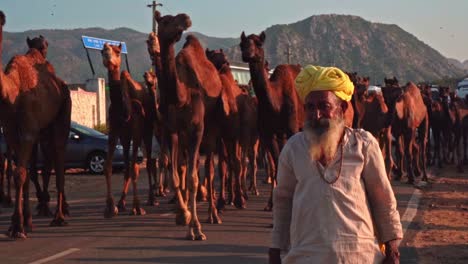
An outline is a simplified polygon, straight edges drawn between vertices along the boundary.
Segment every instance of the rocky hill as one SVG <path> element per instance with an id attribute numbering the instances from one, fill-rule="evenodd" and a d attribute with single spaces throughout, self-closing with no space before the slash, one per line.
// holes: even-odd
<path id="1" fill-rule="evenodd" d="M 411 80 L 416 81 L 440 79 L 447 76 L 458 76 L 462 74 L 461 70 L 452 64 L 440 53 L 396 25 L 373 23 L 356 16 L 342 15 L 317 15 L 292 24 L 272 26 L 265 30 L 266 36 L 266 56 L 272 66 L 282 63 L 287 63 L 287 57 L 286 53 L 288 45 L 290 46 L 290 62 L 302 64 L 335 65 L 349 71 L 357 71 L 362 74 L 368 75 L 378 83 L 385 76 L 396 76 L 403 80 Z M 228 54 L 237 61 L 241 59 L 239 47 L 234 47 Z M 258 35 L 261 32 L 253 32 Z"/>
<path id="2" fill-rule="evenodd" d="M 317 15 L 292 24 L 284 25 L 275 25 L 266 29 L 266 56 L 272 66 L 287 62 L 286 50 L 289 44 L 291 53 L 290 63 L 330 65 L 335 65 L 350 71 L 356 71 L 380 82 L 384 76 L 396 76 L 403 80 L 419 81 L 440 79 L 446 77 L 457 77 L 463 74 L 463 70 L 426 44 L 396 25 L 373 23 L 356 16 L 340 15 Z M 142 73 L 151 67 L 146 47 L 147 34 L 126 28 L 107 30 L 100 28 L 86 28 L 69 30 L 36 30 L 17 33 L 4 32 L 4 53 L 2 57 L 4 65 L 13 55 L 23 53 L 27 50 L 26 37 L 45 36 L 49 42 L 48 58 L 55 67 L 59 75 L 69 83 L 81 83 L 92 76 L 84 48 L 81 42 L 81 35 L 124 41 L 127 43 L 129 53 L 128 58 L 131 72 L 137 80 L 142 80 Z M 193 32 L 205 46 L 211 49 L 222 48 L 226 50 L 232 61 L 240 61 L 239 38 L 216 38 Z M 99 51 L 90 50 L 90 56 L 98 76 L 107 77 Z M 177 46 L 178 50 L 183 44 L 183 40 Z"/>

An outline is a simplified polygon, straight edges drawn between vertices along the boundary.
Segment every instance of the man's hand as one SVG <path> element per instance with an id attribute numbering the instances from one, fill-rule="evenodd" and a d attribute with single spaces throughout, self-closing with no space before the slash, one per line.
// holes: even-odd
<path id="1" fill-rule="evenodd" d="M 385 254 L 386 256 L 383 262 L 383 264 L 399 264 L 400 254 L 398 248 L 398 240 L 392 240 L 385 243 Z"/>
<path id="2" fill-rule="evenodd" d="M 269 264 L 281 264 L 280 248 L 270 248 L 268 253 L 269 255 Z"/>

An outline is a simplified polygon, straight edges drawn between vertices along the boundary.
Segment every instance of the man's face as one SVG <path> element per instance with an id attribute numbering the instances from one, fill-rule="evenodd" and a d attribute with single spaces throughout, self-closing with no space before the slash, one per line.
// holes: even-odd
<path id="1" fill-rule="evenodd" d="M 337 98 L 333 92 L 327 91 L 313 91 L 308 94 L 305 99 L 304 106 L 306 118 L 306 128 L 312 129 L 320 134 L 327 131 L 330 126 L 330 121 L 333 120 L 342 119 L 344 111 L 342 101 Z"/>

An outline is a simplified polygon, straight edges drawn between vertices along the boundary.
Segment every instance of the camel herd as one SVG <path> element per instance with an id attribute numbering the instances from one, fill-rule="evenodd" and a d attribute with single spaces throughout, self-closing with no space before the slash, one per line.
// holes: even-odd
<path id="1" fill-rule="evenodd" d="M 243 31 L 239 42 L 243 61 L 248 63 L 255 97 L 235 82 L 227 57 L 222 50 L 205 50 L 195 36 L 189 34 L 181 51 L 176 55 L 175 45 L 193 22 L 187 14 L 163 16 L 156 10 L 155 17 L 158 27 L 158 34 L 150 33 L 146 45 L 155 70 L 144 73 L 144 84 L 137 83 L 127 71 L 121 71 L 121 47 L 105 44 L 102 53 L 103 64 L 107 68 L 110 91 L 108 154 L 105 166 L 106 194 L 104 217 L 111 218 L 126 210 L 126 197 L 131 182 L 133 194 L 131 214 L 144 216 L 145 212 L 138 196 L 137 187 L 139 172 L 136 146 L 143 145 L 146 151 L 149 191 L 146 206 L 157 205 L 156 196 L 166 195 L 169 182 L 173 193 L 176 210 L 176 224 L 188 227 L 187 240 L 206 240 L 197 212 L 197 202 L 206 199 L 208 203 L 208 223 L 221 225 L 220 211 L 230 204 L 240 209 L 245 208 L 249 194 L 259 195 L 256 182 L 257 160 L 266 160 L 267 177 L 271 180 L 270 199 L 264 210 L 269 211 L 273 208 L 271 196 L 276 183 L 277 160 L 282 148 L 289 137 L 301 130 L 304 122 L 304 110 L 294 86 L 295 79 L 301 69 L 301 65 L 278 65 L 270 77 L 264 50 L 265 33 L 246 35 Z M 7 235 L 12 238 L 24 238 L 32 229 L 32 214 L 29 202 L 29 178 L 35 184 L 38 201 L 38 215 L 54 217 L 50 225 L 59 226 L 66 225 L 65 216 L 69 211 L 64 192 L 64 153 L 70 127 L 71 103 L 68 87 L 55 73 L 54 68 L 46 59 L 48 42 L 42 37 L 26 40 L 29 48 L 26 54 L 13 57 L 0 75 L 1 108 L 0 118 L 10 155 L 15 158 L 13 175 L 15 188 L 14 211 Z M 459 172 L 467 161 L 468 102 L 456 97 L 446 88 L 440 88 L 438 97 L 434 98 L 428 85 L 416 85 L 411 83 L 401 86 L 396 78 L 386 79 L 381 93 L 368 92 L 369 80 L 354 73 L 348 73 L 356 88 L 345 116 L 347 125 L 368 130 L 378 139 L 384 156 L 389 180 L 400 180 L 405 171 L 409 183 L 414 183 L 416 176 L 422 175 L 422 180 L 427 181 L 427 165 L 456 162 Z M 115 204 L 112 192 L 112 158 L 118 141 L 123 145 L 125 158 L 124 185 L 119 201 Z M 48 185 L 52 168 L 56 172 L 57 208 L 54 214 L 50 213 Z M 47 161 L 41 174 L 43 181 L 40 185 L 35 167 L 38 144 Z M 221 190 L 215 191 L 215 156 L 217 156 Z M 0 13 L 0 55 L 2 52 L 4 14 Z M 152 157 L 153 139 L 159 142 L 161 150 L 157 157 Z M 3 191 L 4 173 L 2 169 L 0 198 L 5 201 L 12 201 Z M 200 152 L 204 155 L 204 178 L 199 175 Z M 433 151 L 428 144 L 430 130 L 434 144 Z"/>

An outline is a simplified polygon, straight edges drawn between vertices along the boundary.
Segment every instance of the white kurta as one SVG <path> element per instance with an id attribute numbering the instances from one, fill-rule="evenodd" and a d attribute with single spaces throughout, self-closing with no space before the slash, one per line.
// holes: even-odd
<path id="1" fill-rule="evenodd" d="M 339 148 L 334 160 L 325 168 L 309 158 L 307 142 L 304 133 L 298 133 L 289 139 L 281 153 L 278 166 L 278 185 L 274 192 L 273 205 L 274 227 L 272 233 L 272 248 L 278 248 L 287 253 L 283 259 L 283 264 L 320 263 L 381 263 L 384 257 L 377 244 L 403 237 L 399 214 L 396 208 L 396 202 L 392 188 L 386 174 L 384 162 L 378 143 L 370 133 L 360 130 L 346 128 L 344 138 L 343 165 L 340 178 L 333 184 L 326 183 L 321 177 L 318 170 L 322 172 L 325 178 L 330 182 L 337 177 L 340 169 L 341 148 Z"/>

